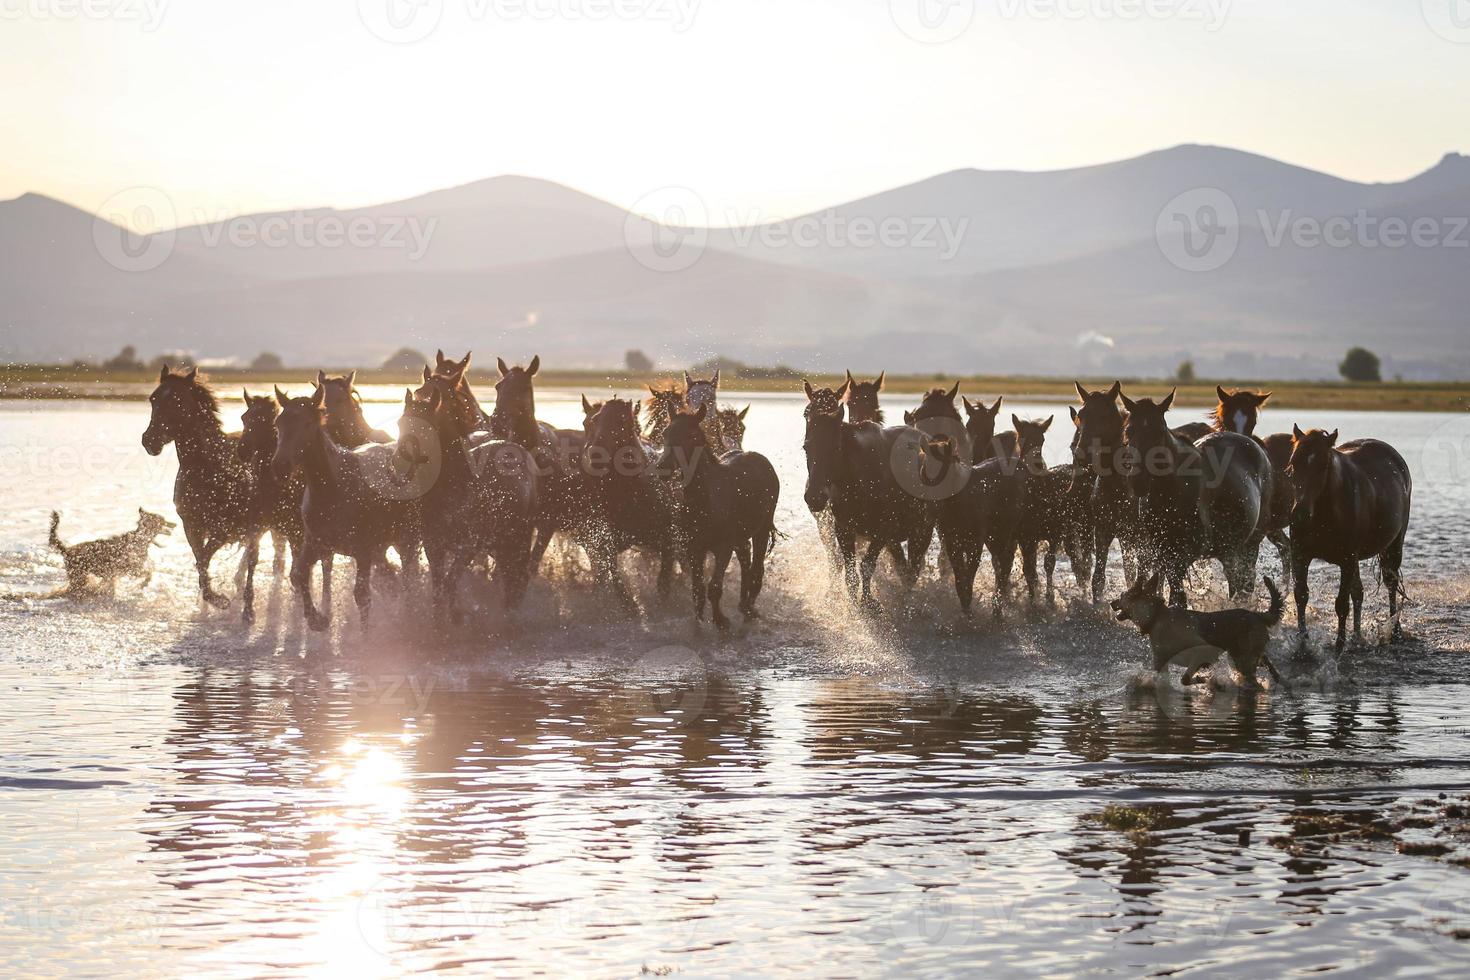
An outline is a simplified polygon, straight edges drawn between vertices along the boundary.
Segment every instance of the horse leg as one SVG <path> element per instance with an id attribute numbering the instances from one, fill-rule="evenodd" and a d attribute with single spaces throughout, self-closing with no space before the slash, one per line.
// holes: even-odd
<path id="1" fill-rule="evenodd" d="M 729 631 L 730 622 L 723 612 L 721 606 L 724 580 L 733 549 L 723 546 L 714 550 L 714 560 L 708 588 L 708 594 L 711 605 L 713 622 L 720 631 Z"/>
<path id="2" fill-rule="evenodd" d="M 1113 538 L 1112 532 L 1099 527 L 1094 531 L 1094 540 L 1095 558 L 1092 570 L 1092 599 L 1095 604 L 1101 602 L 1106 590 L 1106 575 L 1109 553 Z"/>
<path id="3" fill-rule="evenodd" d="M 675 549 L 671 546 L 666 546 L 660 553 L 660 565 L 657 580 L 657 593 L 660 603 L 667 602 L 672 589 L 674 570 L 676 560 Z"/>
<path id="4" fill-rule="evenodd" d="M 332 608 L 331 585 L 332 574 L 335 556 L 330 550 L 320 553 L 320 561 L 322 568 L 322 596 L 321 613 L 324 620 L 329 623 L 333 615 Z M 307 575 L 309 579 L 311 564 L 307 565 Z"/>
<path id="5" fill-rule="evenodd" d="M 1400 621 L 1399 600 L 1402 588 L 1401 568 L 1405 536 L 1402 532 L 1385 552 L 1380 556 L 1379 561 L 1383 582 L 1388 592 L 1390 617 L 1392 625 L 1391 642 L 1400 642 L 1404 639 Z"/>
<path id="6" fill-rule="evenodd" d="M 742 538 L 735 547 L 735 555 L 740 567 L 740 600 L 738 608 L 743 617 L 749 618 L 749 596 L 752 556 L 750 540 Z"/>
<path id="7" fill-rule="evenodd" d="M 1002 607 L 1004 601 L 1009 597 L 1010 585 L 1010 576 L 1014 565 L 1016 546 L 1013 540 L 1006 538 L 999 540 L 993 540 L 989 543 L 995 586 L 993 596 L 993 615 L 996 620 L 1000 620 L 1003 614 Z"/>
<path id="8" fill-rule="evenodd" d="M 1020 546 L 1023 576 L 1025 578 L 1028 592 L 1028 603 L 1034 605 L 1036 601 L 1039 587 L 1039 578 L 1037 562 L 1038 541 L 1022 541 Z"/>
<path id="9" fill-rule="evenodd" d="M 971 615 L 974 581 L 978 567 L 978 552 L 973 554 L 966 549 L 947 550 L 956 592 L 962 613 L 967 618 Z"/>
<path id="10" fill-rule="evenodd" d="M 1338 595 L 1336 599 L 1335 607 L 1338 618 L 1338 632 L 1335 650 L 1341 652 L 1345 646 L 1346 622 L 1351 602 L 1351 589 L 1353 573 L 1349 571 L 1349 565 L 1340 565 L 1340 579 Z"/>
<path id="11" fill-rule="evenodd" d="M 864 553 L 861 564 L 861 587 L 862 603 L 865 608 L 876 609 L 877 604 L 871 593 L 871 581 L 880 555 L 885 546 L 883 542 L 873 539 Z"/>
<path id="12" fill-rule="evenodd" d="M 1283 530 L 1277 529 L 1267 533 L 1266 537 L 1276 549 L 1281 566 L 1283 576 L 1288 579 L 1292 576 L 1293 563 L 1290 539 Z M 1284 580 L 1282 586 L 1292 584 Z"/>
<path id="13" fill-rule="evenodd" d="M 1293 593 L 1296 607 L 1298 632 L 1304 642 L 1307 632 L 1305 614 L 1309 596 L 1307 573 L 1311 559 L 1305 559 L 1293 549 L 1291 577 L 1293 581 Z"/>
<path id="14" fill-rule="evenodd" d="M 310 585 L 311 571 L 319 557 L 323 561 L 324 573 L 324 586 L 327 580 L 328 559 L 320 554 L 316 543 L 310 538 L 304 540 L 300 550 L 294 554 L 290 574 L 293 589 L 302 603 L 305 619 L 310 630 L 319 632 L 325 629 L 329 620 L 318 611 L 313 602 Z"/>
<path id="15" fill-rule="evenodd" d="M 1046 583 L 1046 591 L 1048 604 L 1055 604 L 1054 575 L 1059 545 L 1057 541 L 1048 541 L 1044 564 Z"/>
<path id="16" fill-rule="evenodd" d="M 1168 604 L 1172 607 L 1187 608 L 1188 600 L 1185 583 L 1189 568 L 1189 564 L 1181 561 L 1172 561 L 1165 564 L 1165 575 L 1169 588 Z"/>
<path id="17" fill-rule="evenodd" d="M 371 582 L 373 565 L 379 560 L 386 561 L 381 553 L 376 555 L 370 554 L 361 554 L 355 556 L 356 576 L 354 587 L 354 598 L 358 608 L 361 627 L 365 630 L 369 625 L 371 601 Z"/>
<path id="18" fill-rule="evenodd" d="M 1354 563 L 1350 595 L 1353 607 L 1354 631 L 1354 640 L 1360 642 L 1362 638 L 1361 617 L 1364 592 L 1361 576 L 1361 563 Z"/>
<path id="19" fill-rule="evenodd" d="M 285 568 L 287 545 L 291 546 L 293 561 L 295 557 L 295 545 L 278 529 L 273 529 L 271 533 L 272 545 L 272 574 L 279 579 Z"/>
<path id="20" fill-rule="evenodd" d="M 750 579 L 751 583 L 749 592 L 748 609 L 743 610 L 746 619 L 759 618 L 755 607 L 756 601 L 763 588 L 765 562 L 773 535 L 773 529 L 769 527 L 758 531 L 752 540 Z M 744 580 L 745 571 L 742 571 L 742 583 Z"/>
<path id="21" fill-rule="evenodd" d="M 255 571 L 257 566 L 262 535 L 252 533 L 247 540 L 243 563 L 246 573 L 242 597 L 242 612 L 241 616 L 243 624 L 247 626 L 253 624 L 255 617 L 253 608 L 254 596 L 254 587 L 253 583 Z"/>
<path id="22" fill-rule="evenodd" d="M 704 617 L 705 604 L 707 599 L 704 580 L 705 562 L 705 552 L 690 545 L 686 558 L 691 580 L 691 588 L 696 621 L 703 621 Z"/>
<path id="23" fill-rule="evenodd" d="M 836 537 L 839 548 L 845 581 L 851 598 L 857 600 L 859 593 L 859 581 L 856 562 L 856 542 L 855 537 L 852 533 L 837 532 Z"/>

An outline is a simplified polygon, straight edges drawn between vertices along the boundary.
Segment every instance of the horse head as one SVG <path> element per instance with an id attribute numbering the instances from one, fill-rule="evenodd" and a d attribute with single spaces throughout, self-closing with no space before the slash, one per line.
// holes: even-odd
<path id="1" fill-rule="evenodd" d="M 673 417 L 665 430 L 663 450 L 656 464 L 657 471 L 667 477 L 679 477 L 687 484 L 704 457 L 710 452 L 710 446 L 703 428 L 708 410 L 704 405 L 692 412 L 681 412 Z"/>
<path id="2" fill-rule="evenodd" d="M 804 416 L 808 418 L 818 414 L 835 416 L 842 419 L 844 410 L 843 400 L 850 385 L 846 382 L 835 391 L 830 388 L 814 388 L 809 381 L 803 379 L 803 384 L 808 403 L 804 410 Z"/>
<path id="3" fill-rule="evenodd" d="M 1292 450 L 1286 472 L 1293 489 L 1292 521 L 1303 521 L 1311 519 L 1317 501 L 1325 491 L 1336 453 L 1335 447 L 1338 439 L 1338 429 L 1331 432 L 1316 428 L 1304 432 L 1294 423 L 1292 434 Z"/>
<path id="4" fill-rule="evenodd" d="M 1133 466 L 1129 481 L 1130 492 L 1141 500 L 1147 498 L 1151 482 L 1148 478 L 1157 467 L 1148 463 L 1152 454 L 1170 447 L 1174 439 L 1166 420 L 1166 414 L 1171 407 L 1176 393 L 1172 390 L 1169 395 L 1157 402 L 1149 398 L 1133 400 L 1122 394 L 1121 399 L 1127 414 L 1123 424 L 1123 442 L 1129 453 L 1129 458 L 1141 464 Z"/>
<path id="5" fill-rule="evenodd" d="M 1022 464 L 1034 473 L 1045 468 L 1042 454 L 1045 441 L 1045 436 L 1055 416 L 1048 416 L 1044 421 L 1022 419 L 1013 414 L 1012 421 L 1017 438 L 1017 450 Z"/>
<path id="6" fill-rule="evenodd" d="M 804 495 L 808 508 L 815 513 L 824 510 L 831 501 L 837 480 L 842 468 L 841 459 L 843 440 L 846 424 L 839 413 L 814 412 L 807 417 L 803 446 L 808 474 Z"/>
<path id="7" fill-rule="evenodd" d="M 453 422 L 458 435 L 463 436 L 475 431 L 482 423 L 482 413 L 470 389 L 467 377 L 467 371 L 471 357 L 469 352 L 459 361 L 445 358 L 441 351 L 436 351 L 437 368 L 431 372 L 425 365 L 423 383 L 412 393 L 416 399 L 426 399 L 432 392 L 436 395 L 449 419 Z"/>
<path id="8" fill-rule="evenodd" d="M 150 456 L 158 456 L 169 442 L 199 431 L 219 429 L 218 402 L 194 366 L 176 374 L 165 364 L 161 369 L 157 386 L 150 396 L 150 422 L 142 436 L 141 443 Z"/>
<path id="9" fill-rule="evenodd" d="M 513 437 L 536 439 L 534 379 L 540 367 L 539 355 L 535 355 L 527 366 L 510 366 L 501 358 L 496 358 L 500 378 L 495 382 L 496 402 L 490 416 L 492 431 L 502 438 Z"/>
<path id="10" fill-rule="evenodd" d="M 745 419 L 750 409 L 749 404 L 738 411 L 734 409 L 719 409 L 721 430 L 725 442 L 724 451 L 743 451 L 743 441 L 745 433 Z"/>
<path id="11" fill-rule="evenodd" d="M 279 408 L 273 396 L 253 396 L 246 390 L 242 389 L 245 408 L 241 415 L 242 429 L 238 450 L 242 460 L 267 459 L 273 455 L 277 444 L 276 423 Z"/>
<path id="12" fill-rule="evenodd" d="M 1081 402 L 1081 409 L 1073 408 L 1071 412 L 1076 432 L 1072 443 L 1074 462 L 1079 470 L 1086 468 L 1098 476 L 1105 476 L 1103 455 L 1118 449 L 1122 445 L 1123 417 L 1117 403 L 1121 395 L 1121 383 L 1116 381 L 1109 389 L 1088 390 L 1079 383 L 1073 382 Z"/>
<path id="13" fill-rule="evenodd" d="M 1260 409 L 1273 393 L 1242 389 L 1229 390 L 1217 385 L 1218 404 L 1210 416 L 1217 430 L 1251 436 L 1258 422 Z"/>
<path id="14" fill-rule="evenodd" d="M 281 411 L 276 421 L 277 435 L 277 447 L 272 459 L 272 470 L 278 478 L 286 478 L 294 468 L 305 462 L 308 451 L 322 433 L 325 425 L 324 388 L 319 385 L 311 396 L 292 398 L 278 387 L 274 388 L 275 397 Z"/>
<path id="15" fill-rule="evenodd" d="M 884 418 L 879 402 L 879 395 L 883 388 L 886 372 L 881 372 L 873 381 L 858 381 L 847 371 L 845 386 L 847 390 L 845 398 L 849 420 L 855 422 L 870 421 L 881 424 Z"/>
<path id="16" fill-rule="evenodd" d="M 706 407 L 711 410 L 716 409 L 720 370 L 716 369 L 711 378 L 704 380 L 692 378 L 686 370 L 684 374 L 685 389 L 684 394 L 687 405 L 691 411 L 696 411 L 701 407 Z"/>
<path id="17" fill-rule="evenodd" d="M 962 399 L 967 418 L 964 427 L 977 454 L 993 447 L 997 419 L 1003 400 L 1002 395 L 988 408 L 981 402 L 971 403 L 967 397 Z"/>
<path id="18" fill-rule="evenodd" d="M 620 467 L 626 459 L 635 463 L 646 458 L 642 451 L 640 439 L 639 402 L 613 397 L 594 407 L 584 399 L 584 410 L 592 410 L 584 425 L 586 437 L 584 454 L 605 476 L 605 464 L 616 461 Z"/>

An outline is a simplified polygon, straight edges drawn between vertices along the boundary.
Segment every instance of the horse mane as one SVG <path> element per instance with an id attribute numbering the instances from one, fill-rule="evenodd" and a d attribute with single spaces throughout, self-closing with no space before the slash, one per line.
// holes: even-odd
<path id="1" fill-rule="evenodd" d="M 218 422 L 220 414 L 220 405 L 217 397 L 207 383 L 208 377 L 197 372 L 193 375 L 170 372 L 169 378 L 185 383 L 192 397 Z"/>

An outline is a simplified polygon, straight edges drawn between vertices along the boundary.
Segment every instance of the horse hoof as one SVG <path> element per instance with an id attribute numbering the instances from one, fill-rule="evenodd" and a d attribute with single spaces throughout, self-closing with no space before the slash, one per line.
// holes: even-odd
<path id="1" fill-rule="evenodd" d="M 228 597 L 215 593 L 209 593 L 204 596 L 205 603 L 218 610 L 223 610 L 228 608 L 230 601 Z"/>
<path id="2" fill-rule="evenodd" d="M 719 631 L 723 633 L 729 632 L 731 628 L 731 622 L 726 616 L 719 615 L 714 618 L 714 624 Z"/>
<path id="3" fill-rule="evenodd" d="M 327 628 L 330 622 L 326 618 L 319 616 L 308 616 L 306 620 L 309 629 L 314 632 L 324 632 Z"/>
<path id="4" fill-rule="evenodd" d="M 252 608 L 247 607 L 242 610 L 241 619 L 242 623 L 247 627 L 253 625 L 255 621 L 255 615 Z"/>

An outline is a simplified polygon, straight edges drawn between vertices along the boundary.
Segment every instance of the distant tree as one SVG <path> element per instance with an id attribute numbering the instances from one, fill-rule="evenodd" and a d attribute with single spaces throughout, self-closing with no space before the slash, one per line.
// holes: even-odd
<path id="1" fill-rule="evenodd" d="M 1339 373 L 1349 382 L 1381 382 L 1381 365 L 1378 356 L 1361 347 L 1352 347 L 1339 366 Z"/>
<path id="2" fill-rule="evenodd" d="M 158 371 L 165 365 L 178 369 L 195 366 L 195 358 L 191 353 L 183 351 L 170 351 L 157 355 L 148 362 L 147 371 Z"/>
<path id="3" fill-rule="evenodd" d="M 273 352 L 263 351 L 251 362 L 250 369 L 258 371 L 277 371 L 284 369 L 284 363 L 281 357 Z"/>
<path id="4" fill-rule="evenodd" d="M 145 366 L 138 360 L 136 348 L 130 344 L 122 348 L 118 355 L 105 361 L 103 367 L 108 370 L 121 371 L 142 371 Z"/>
<path id="5" fill-rule="evenodd" d="M 635 349 L 626 351 L 625 358 L 625 365 L 630 374 L 648 374 L 654 370 L 654 363 L 643 351 Z"/>
<path id="6" fill-rule="evenodd" d="M 1192 360 L 1187 359 L 1180 363 L 1176 370 L 1175 380 L 1182 384 L 1192 384 L 1196 379 L 1196 374 L 1194 365 Z"/>
<path id="7" fill-rule="evenodd" d="M 428 363 L 428 359 L 420 351 L 405 347 L 400 349 L 383 362 L 382 369 L 388 371 L 397 371 L 418 372 Z"/>

